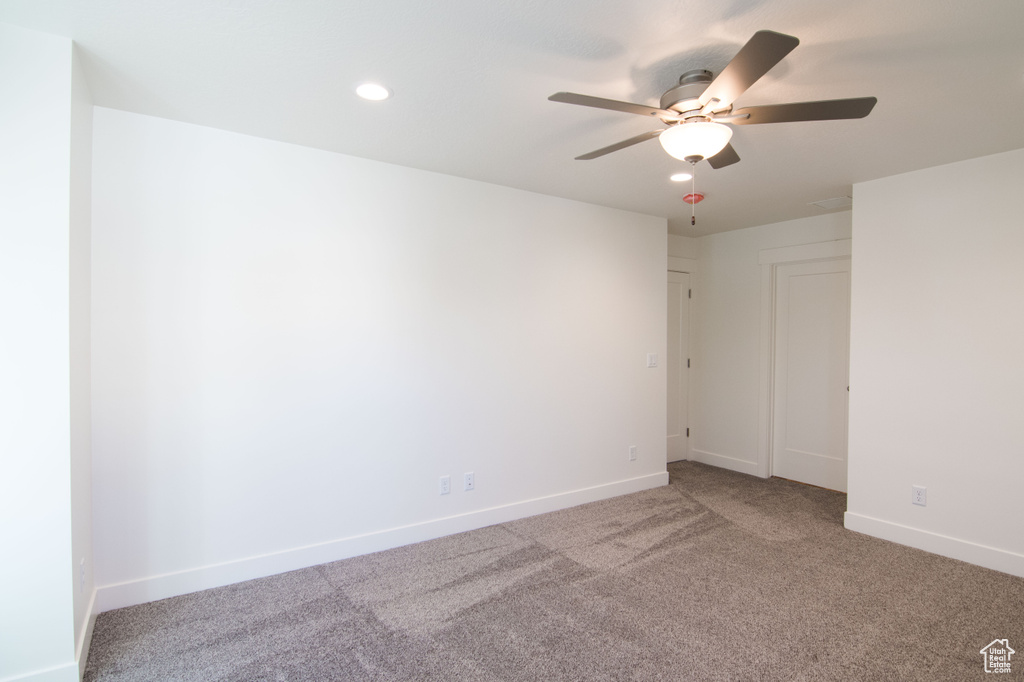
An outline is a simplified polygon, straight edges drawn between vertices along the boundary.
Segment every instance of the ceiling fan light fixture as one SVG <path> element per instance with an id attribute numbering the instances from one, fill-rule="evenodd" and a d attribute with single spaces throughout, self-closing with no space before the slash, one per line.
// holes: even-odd
<path id="1" fill-rule="evenodd" d="M 705 159 L 710 158 L 722 150 L 730 141 L 732 134 L 732 129 L 728 126 L 718 123 L 701 121 L 678 123 L 663 131 L 658 138 L 666 152 L 675 158 L 682 160 L 688 160 L 693 157 L 697 157 Z"/>

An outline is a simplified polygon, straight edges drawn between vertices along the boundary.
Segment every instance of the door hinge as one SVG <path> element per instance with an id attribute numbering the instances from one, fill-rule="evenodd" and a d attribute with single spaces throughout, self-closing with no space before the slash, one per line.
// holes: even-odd
<path id="1" fill-rule="evenodd" d="M 690 360 L 688 357 L 687 362 L 687 368 L 690 368 Z"/>
<path id="2" fill-rule="evenodd" d="M 691 299 L 692 297 L 692 289 L 688 289 L 688 299 Z"/>
<path id="3" fill-rule="evenodd" d="M 686 437 L 689 437 L 690 435 L 690 431 L 689 427 L 687 427 L 686 432 Z"/>

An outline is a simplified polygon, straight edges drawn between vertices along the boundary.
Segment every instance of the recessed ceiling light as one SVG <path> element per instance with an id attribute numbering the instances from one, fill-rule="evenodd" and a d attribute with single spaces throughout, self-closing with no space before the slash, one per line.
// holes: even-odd
<path id="1" fill-rule="evenodd" d="M 357 95 L 364 99 L 372 101 L 379 101 L 388 99 L 392 94 L 390 90 L 384 86 L 374 83 L 363 83 L 356 88 Z"/>
<path id="2" fill-rule="evenodd" d="M 677 173 L 670 176 L 670 180 L 676 182 L 682 182 L 687 181 L 692 179 L 692 175 L 688 173 Z"/>

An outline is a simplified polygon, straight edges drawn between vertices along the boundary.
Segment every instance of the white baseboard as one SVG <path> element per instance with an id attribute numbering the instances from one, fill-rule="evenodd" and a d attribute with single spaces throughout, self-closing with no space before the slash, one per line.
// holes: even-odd
<path id="1" fill-rule="evenodd" d="M 77 664 L 72 662 L 64 665 L 44 670 L 27 673 L 13 677 L 8 677 L 0 678 L 0 682 L 79 682 L 80 679 Z"/>
<path id="2" fill-rule="evenodd" d="M 96 613 L 276 574 L 432 539 L 609 498 L 667 485 L 668 472 L 660 472 L 593 487 L 476 511 L 270 554 L 122 583 L 98 587 L 96 598 Z"/>
<path id="3" fill-rule="evenodd" d="M 84 674 L 93 631 L 96 620 L 96 593 L 94 589 L 87 610 L 87 621 L 76 644 L 76 656 L 74 662 L 52 668 L 0 679 L 0 682 L 80 682 Z"/>
<path id="4" fill-rule="evenodd" d="M 944 556 L 1020 577 L 1024 577 L 1024 555 L 894 523 L 846 511 L 844 518 L 844 524 L 847 529 Z"/>
<path id="5" fill-rule="evenodd" d="M 690 460 L 750 475 L 759 476 L 759 468 L 758 463 L 738 459 L 718 454 L 691 448 L 689 458 Z"/>
<path id="6" fill-rule="evenodd" d="M 76 659 L 78 667 L 78 676 L 80 680 L 84 675 L 90 646 L 93 632 L 95 626 L 97 615 L 96 605 L 97 601 L 97 590 L 93 589 L 86 613 L 86 622 L 83 628 L 76 646 Z"/>

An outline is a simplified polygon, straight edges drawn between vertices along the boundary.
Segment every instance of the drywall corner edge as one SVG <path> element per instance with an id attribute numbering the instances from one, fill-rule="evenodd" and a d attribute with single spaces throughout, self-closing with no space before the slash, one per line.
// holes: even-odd
<path id="1" fill-rule="evenodd" d="M 1024 578 L 1024 555 L 979 544 L 847 511 L 844 516 L 844 527 L 850 530 L 943 556 Z"/>
<path id="2" fill-rule="evenodd" d="M 601 485 L 404 526 L 221 564 L 206 566 L 177 573 L 154 576 L 134 581 L 98 587 L 95 612 L 102 612 L 304 568 L 415 543 L 632 493 L 668 485 L 669 477 L 667 470 Z"/>

